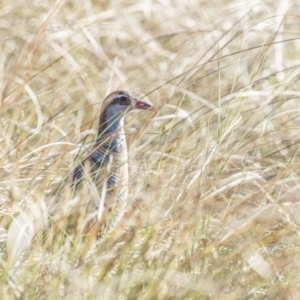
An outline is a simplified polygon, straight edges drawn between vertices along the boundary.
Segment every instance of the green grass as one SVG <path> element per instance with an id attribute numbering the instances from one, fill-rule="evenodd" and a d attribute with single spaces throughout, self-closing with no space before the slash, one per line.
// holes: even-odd
<path id="1" fill-rule="evenodd" d="M 296 299 L 300 292 L 299 279 L 299 160 L 299 7 L 292 1 L 257 2 L 249 4 L 245 1 L 107 1 L 35 1 L 7 0 L 0 3 L 0 92 L 0 241 L 0 299 L 155 299 Z M 81 219 L 72 220 L 73 232 L 69 233 L 70 219 L 63 217 L 63 210 L 68 201 L 67 193 L 62 200 L 59 220 L 46 229 L 37 231 L 27 252 L 15 262 L 6 244 L 6 239 L 15 240 L 8 228 L 16 217 L 46 199 L 58 183 L 75 165 L 80 144 L 90 145 L 96 134 L 98 111 L 101 102 L 108 93 L 118 89 L 123 89 L 152 103 L 157 109 L 157 113 L 132 113 L 126 119 L 126 127 L 130 168 L 130 202 L 122 222 L 108 235 L 97 241 L 93 238 L 84 238 L 80 232 Z M 275 175 L 267 182 L 263 176 Z"/>

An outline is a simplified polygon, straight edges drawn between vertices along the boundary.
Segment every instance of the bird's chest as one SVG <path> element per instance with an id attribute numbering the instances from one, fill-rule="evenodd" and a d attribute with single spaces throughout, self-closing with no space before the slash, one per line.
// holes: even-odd
<path id="1" fill-rule="evenodd" d="M 128 167 L 127 162 L 128 158 L 127 153 L 127 147 L 125 138 L 120 137 L 116 137 L 101 149 L 94 153 L 101 153 L 101 157 L 94 154 L 92 164 L 93 164 L 92 169 L 94 175 L 94 179 L 100 187 L 105 180 L 108 190 L 110 190 L 116 186 L 122 184 L 123 182 L 127 183 L 128 171 Z"/>

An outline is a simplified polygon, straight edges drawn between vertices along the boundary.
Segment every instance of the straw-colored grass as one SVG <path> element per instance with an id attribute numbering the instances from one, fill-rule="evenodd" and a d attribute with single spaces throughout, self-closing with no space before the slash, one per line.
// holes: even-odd
<path id="1" fill-rule="evenodd" d="M 299 7 L 296 1 L 204 1 L 94 1 L 90 0 L 38 1 L 7 0 L 0 3 L 0 89 L 1 93 L 0 112 L 0 240 L 0 299 L 156 299 L 298 299 L 300 293 L 299 184 L 299 74 L 300 70 Z M 132 113 L 126 119 L 130 169 L 130 199 L 126 214 L 119 225 L 108 235 L 99 239 L 83 237 L 79 230 L 81 218 L 72 221 L 72 230 L 69 235 L 70 218 L 60 218 L 58 222 L 47 227 L 39 227 L 26 251 L 17 256 L 12 251 L 23 247 L 9 228 L 17 216 L 46 201 L 57 184 L 74 168 L 81 145 L 90 146 L 96 134 L 98 111 L 101 102 L 108 93 L 118 89 L 123 89 L 153 104 L 159 110 L 155 115 L 143 112 Z M 29 215 L 35 225 L 40 221 Z"/>

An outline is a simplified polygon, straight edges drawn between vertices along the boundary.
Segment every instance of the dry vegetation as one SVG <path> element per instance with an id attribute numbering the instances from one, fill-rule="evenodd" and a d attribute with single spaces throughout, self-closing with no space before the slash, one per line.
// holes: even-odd
<path id="1" fill-rule="evenodd" d="M 0 289 L 1 299 L 155 299 L 299 299 L 300 290 L 299 189 L 299 102 L 300 72 L 299 7 L 297 1 L 194 1 L 98 1 L 90 0 L 42 1 L 8 0 L 0 2 L 0 89 L 1 93 L 0 114 L 0 210 Z M 18 215 L 46 198 L 49 192 L 73 167 L 80 144 L 89 145 L 95 135 L 98 108 L 105 95 L 116 89 L 124 89 L 153 103 L 158 111 L 156 115 L 133 113 L 126 118 L 126 127 L 130 157 L 130 204 L 123 220 L 111 234 L 99 240 L 83 238 L 77 230 L 79 219 L 74 221 L 75 230 L 66 238 L 64 234 L 68 220 L 61 219 L 58 225 L 36 234 L 28 251 L 16 258 L 9 247 L 22 247 L 8 227 Z"/>

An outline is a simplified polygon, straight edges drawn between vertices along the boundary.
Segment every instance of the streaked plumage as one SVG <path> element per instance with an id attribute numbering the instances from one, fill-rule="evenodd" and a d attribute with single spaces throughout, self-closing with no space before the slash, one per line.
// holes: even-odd
<path id="1" fill-rule="evenodd" d="M 97 140 L 91 152 L 85 160 L 75 168 L 73 175 L 73 183 L 76 187 L 80 186 L 85 177 L 90 185 L 90 189 L 94 189 L 94 205 L 88 209 L 92 212 L 87 212 L 88 219 L 92 219 L 97 231 L 100 225 L 102 231 L 108 231 L 115 226 L 122 216 L 127 202 L 128 194 L 128 160 L 126 140 L 124 129 L 124 116 L 133 109 L 142 109 L 144 110 L 153 109 L 151 105 L 134 98 L 124 91 L 115 91 L 106 97 L 101 107 Z"/>

